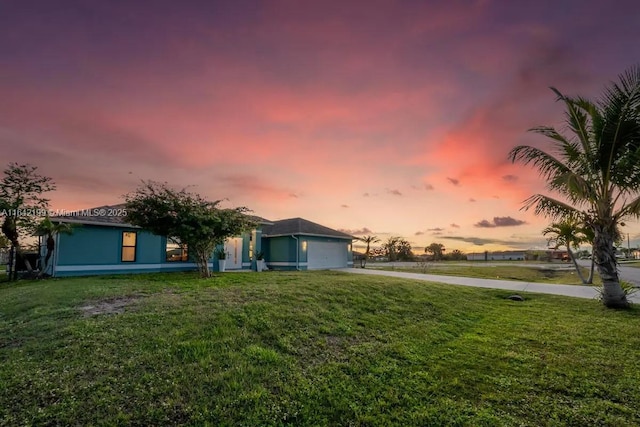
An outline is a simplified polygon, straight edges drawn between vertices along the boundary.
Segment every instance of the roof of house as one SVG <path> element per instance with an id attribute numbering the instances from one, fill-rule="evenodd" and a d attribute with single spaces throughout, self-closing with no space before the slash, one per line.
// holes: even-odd
<path id="1" fill-rule="evenodd" d="M 106 205 L 93 208 L 71 211 L 66 215 L 60 215 L 55 218 L 58 221 L 91 225 L 115 226 L 139 228 L 128 223 L 126 215 L 126 203 L 112 205 Z M 273 223 L 261 217 L 253 215 L 246 215 L 257 223 L 268 225 Z"/>
<path id="2" fill-rule="evenodd" d="M 270 237 L 289 235 L 305 235 L 329 237 L 352 240 L 355 239 L 353 236 L 321 225 L 301 218 L 292 218 L 277 221 L 273 221 L 272 225 L 266 225 L 262 228 L 263 236 Z"/>
<path id="3" fill-rule="evenodd" d="M 74 210 L 76 211 L 70 211 L 64 215 L 58 215 L 54 220 L 71 223 L 75 223 L 91 225 L 114 226 L 130 227 L 134 227 L 134 226 L 126 222 L 126 206 L 123 202 L 122 204 L 110 205 L 106 205 L 93 208 Z"/>

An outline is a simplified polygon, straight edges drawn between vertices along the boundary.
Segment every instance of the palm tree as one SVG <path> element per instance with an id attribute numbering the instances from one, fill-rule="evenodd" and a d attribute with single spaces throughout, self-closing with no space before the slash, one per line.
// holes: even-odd
<path id="1" fill-rule="evenodd" d="M 365 268 L 366 266 L 367 261 L 370 255 L 370 246 L 371 244 L 379 242 L 380 240 L 377 236 L 371 235 L 367 235 L 369 236 L 364 236 L 358 239 L 367 244 L 364 256 L 361 264 L 362 268 Z"/>
<path id="2" fill-rule="evenodd" d="M 509 156 L 512 161 L 535 166 L 546 181 L 548 189 L 558 194 L 560 198 L 539 194 L 535 194 L 525 201 L 524 209 L 533 208 L 536 214 L 542 214 L 554 220 L 570 217 L 576 217 L 594 232 L 593 251 L 594 261 L 603 283 L 602 301 L 608 307 L 627 307 L 629 303 L 618 276 L 614 245 L 619 225 L 625 217 L 640 217 L 640 66 L 635 66 L 619 76 L 619 82 L 608 85 L 600 99 L 594 102 L 580 97 L 569 97 L 552 87 L 558 100 L 564 104 L 569 135 L 563 135 L 552 127 L 544 126 L 530 129 L 549 138 L 551 146 L 549 151 L 526 145 L 518 146 L 512 149 Z"/>
<path id="3" fill-rule="evenodd" d="M 581 243 L 587 242 L 587 239 L 585 235 L 582 231 L 582 225 L 576 218 L 566 218 L 558 222 L 553 223 L 542 231 L 544 236 L 549 236 L 549 243 L 555 243 L 556 247 L 565 246 L 571 260 L 580 279 L 583 284 L 587 284 L 589 282 L 585 278 L 573 252 L 572 253 L 571 247 L 578 248 Z"/>
<path id="4" fill-rule="evenodd" d="M 36 234 L 40 236 L 46 236 L 46 246 L 47 250 L 43 267 L 42 267 L 39 275 L 42 276 L 46 273 L 49 267 L 49 261 L 54 252 L 55 246 L 55 235 L 60 234 L 71 234 L 73 229 L 71 224 L 59 222 L 55 224 L 47 215 L 41 222 L 37 224 L 36 230 Z"/>

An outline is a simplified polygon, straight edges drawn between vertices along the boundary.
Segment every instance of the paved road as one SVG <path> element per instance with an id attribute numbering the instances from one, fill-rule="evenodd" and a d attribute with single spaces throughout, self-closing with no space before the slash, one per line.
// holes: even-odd
<path id="1" fill-rule="evenodd" d="M 452 267 L 461 266 L 485 267 L 502 266 L 519 266 L 523 267 L 547 269 L 564 270 L 574 270 L 573 263 L 521 263 L 514 261 L 512 262 L 457 262 L 452 264 L 444 263 L 434 263 L 432 264 L 442 268 L 450 266 Z M 630 267 L 624 265 L 624 263 L 618 266 L 619 275 L 621 279 L 634 285 L 640 288 L 640 268 Z M 387 262 L 385 263 L 378 262 L 371 263 L 371 267 L 417 267 L 419 263 L 413 262 Z M 577 260 L 580 265 L 588 269 L 590 268 L 591 260 Z"/>
<path id="2" fill-rule="evenodd" d="M 599 296 L 597 287 L 589 286 L 568 285 L 558 284 L 548 284 L 528 282 L 473 278 L 415 273 L 392 271 L 354 268 L 346 268 L 335 270 L 354 274 L 377 275 L 427 281 L 456 285 L 486 288 L 503 289 L 518 292 L 529 292 L 549 294 L 591 299 L 595 299 Z M 631 296 L 631 301 L 635 303 L 640 303 L 640 292 Z"/>
<path id="3" fill-rule="evenodd" d="M 623 264 L 618 267 L 620 278 L 635 285 L 636 287 L 640 287 L 640 269 L 633 267 L 625 267 Z"/>
<path id="4" fill-rule="evenodd" d="M 624 263 L 618 265 L 618 270 L 620 278 L 621 279 L 634 285 L 637 287 L 640 287 L 640 268 L 625 266 Z M 590 268 L 591 260 L 579 260 L 578 263 L 582 266 L 586 268 Z"/>

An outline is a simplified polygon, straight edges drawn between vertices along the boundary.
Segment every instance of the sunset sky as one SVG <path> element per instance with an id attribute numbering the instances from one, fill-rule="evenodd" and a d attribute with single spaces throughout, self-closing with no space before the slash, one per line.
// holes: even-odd
<path id="1" fill-rule="evenodd" d="M 546 247 L 541 231 L 549 222 L 520 210 L 524 198 L 544 189 L 534 170 L 509 163 L 506 155 L 515 144 L 546 144 L 545 138 L 526 132 L 535 125 L 562 125 L 562 110 L 548 86 L 553 86 L 570 95 L 599 96 L 602 87 L 627 68 L 640 62 L 640 2 L 630 1 L 297 1 L 136 1 L 0 0 L 0 142 L 3 164 L 13 161 L 33 164 L 57 183 L 58 189 L 51 197 L 53 209 L 75 209 L 118 203 L 145 178 L 190 188 L 211 199 L 228 199 L 224 206 L 247 206 L 260 216 L 274 220 L 298 216 L 357 235 L 402 236 L 419 252 L 432 241 L 469 252 L 500 249 Z M 640 227 L 635 222 L 625 227 L 635 246 L 640 242 Z"/>

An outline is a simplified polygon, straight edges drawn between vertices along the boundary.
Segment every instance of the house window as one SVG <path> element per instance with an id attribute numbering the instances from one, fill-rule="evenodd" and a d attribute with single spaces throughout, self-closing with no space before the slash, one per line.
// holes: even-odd
<path id="1" fill-rule="evenodd" d="M 179 239 L 173 238 L 167 238 L 166 247 L 166 262 L 181 262 L 188 261 L 188 254 L 187 245 L 180 243 Z"/>
<path id="2" fill-rule="evenodd" d="M 137 232 L 122 232 L 122 254 L 121 258 L 122 262 L 135 262 L 136 258 L 136 252 Z"/>
<path id="3" fill-rule="evenodd" d="M 307 248 L 307 241 L 302 241 L 302 251 L 305 252 L 306 252 Z"/>

